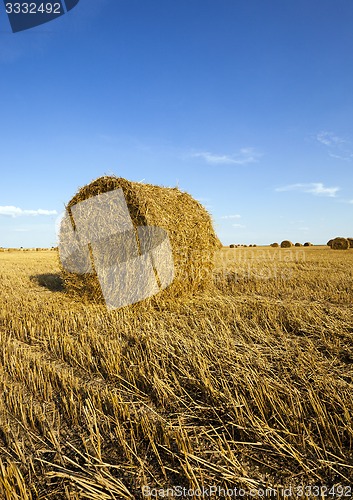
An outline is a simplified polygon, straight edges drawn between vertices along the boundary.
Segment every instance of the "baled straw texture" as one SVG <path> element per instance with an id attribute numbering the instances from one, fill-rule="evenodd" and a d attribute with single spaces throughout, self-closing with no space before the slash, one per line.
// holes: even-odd
<path id="1" fill-rule="evenodd" d="M 350 245 L 350 244 L 347 238 L 339 237 L 337 237 L 333 239 L 333 240 L 331 248 L 335 250 L 344 250 L 349 249 Z"/>
<path id="2" fill-rule="evenodd" d="M 327 242 L 327 246 L 331 247 L 333 242 L 333 239 L 331 239 Z"/>
<path id="3" fill-rule="evenodd" d="M 303 245 L 299 242 L 296 242 L 295 245 L 295 247 L 300 247 Z"/>
<path id="4" fill-rule="evenodd" d="M 279 247 L 279 244 L 276 242 L 275 242 L 271 244 L 271 248 L 272 247 L 276 248 Z"/>
<path id="5" fill-rule="evenodd" d="M 353 238 L 346 238 L 348 239 L 350 248 L 353 248 Z"/>
<path id="6" fill-rule="evenodd" d="M 97 179 L 80 189 L 67 205 L 68 212 L 71 218 L 71 208 L 75 205 L 92 197 L 121 188 L 123 192 L 135 231 L 142 226 L 156 226 L 167 231 L 172 250 L 174 265 L 174 279 L 170 286 L 162 293 L 172 297 L 194 292 L 208 286 L 211 282 L 211 275 L 214 265 L 214 254 L 222 246 L 214 231 L 210 215 L 202 205 L 187 193 L 181 191 L 177 188 L 169 188 L 135 182 L 113 176 L 105 176 Z M 101 289 L 96 273 L 83 275 L 72 273 L 62 269 L 63 277 L 67 291 L 88 298 L 97 302 L 103 302 L 103 297 Z"/>
<path id="7" fill-rule="evenodd" d="M 287 240 L 283 240 L 281 243 L 281 248 L 289 248 L 293 246 L 293 243 L 291 241 Z"/>
<path id="8" fill-rule="evenodd" d="M 313 246 L 311 242 L 305 242 L 304 245 L 305 247 L 312 246 Z"/>

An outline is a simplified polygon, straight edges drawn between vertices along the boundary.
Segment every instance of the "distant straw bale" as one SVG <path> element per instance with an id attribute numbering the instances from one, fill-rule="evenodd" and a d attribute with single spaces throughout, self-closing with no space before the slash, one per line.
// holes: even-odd
<path id="1" fill-rule="evenodd" d="M 289 248 L 293 246 L 293 243 L 291 241 L 287 240 L 283 240 L 281 243 L 281 248 Z"/>
<path id="2" fill-rule="evenodd" d="M 297 242 L 295 243 L 295 247 L 300 247 L 303 245 L 301 243 Z"/>
<path id="3" fill-rule="evenodd" d="M 346 250 L 350 248 L 350 244 L 348 239 L 346 238 L 341 237 L 337 237 L 333 239 L 333 240 L 331 248 L 335 250 Z"/>
<path id="4" fill-rule="evenodd" d="M 279 244 L 276 242 L 275 242 L 270 245 L 270 246 L 275 248 L 279 247 Z"/>
<path id="5" fill-rule="evenodd" d="M 327 246 L 332 247 L 333 239 L 331 239 L 327 242 Z"/>
<path id="6" fill-rule="evenodd" d="M 67 209 L 72 225 L 74 225 L 72 211 L 73 207 L 90 198 L 120 189 L 123 193 L 130 218 L 129 223 L 133 225 L 134 237 L 130 233 L 123 239 L 124 233 L 116 233 L 119 250 L 127 255 L 125 262 L 130 262 L 130 252 L 137 252 L 135 259 L 139 256 L 136 241 L 140 246 L 140 253 L 144 254 L 138 235 L 138 228 L 149 226 L 160 228 L 168 233 L 174 264 L 174 280 L 164 293 L 168 292 L 173 297 L 196 291 L 209 286 L 211 281 L 210 276 L 214 266 L 214 254 L 222 246 L 214 231 L 210 215 L 204 207 L 189 194 L 181 191 L 177 188 L 170 188 L 135 182 L 113 176 L 105 176 L 97 179 L 80 189 L 67 205 Z M 62 273 L 66 289 L 71 293 L 86 297 L 98 302 L 104 302 L 102 291 L 96 272 L 81 274 L 70 272 L 62 265 Z M 91 219 L 97 220 L 94 213 L 87 213 L 86 209 L 84 213 L 85 221 L 89 227 Z M 59 239 L 61 243 L 63 236 L 62 224 Z M 107 254 L 106 259 L 111 260 L 111 256 Z M 136 285 L 136 275 L 132 284 Z M 131 286 L 127 282 L 121 286 Z M 104 220 L 98 224 L 106 224 Z"/>
<path id="7" fill-rule="evenodd" d="M 350 248 L 353 248 L 353 238 L 346 238 L 348 239 Z"/>
<path id="8" fill-rule="evenodd" d="M 305 242 L 304 245 L 305 247 L 312 246 L 314 245 L 310 242 Z"/>

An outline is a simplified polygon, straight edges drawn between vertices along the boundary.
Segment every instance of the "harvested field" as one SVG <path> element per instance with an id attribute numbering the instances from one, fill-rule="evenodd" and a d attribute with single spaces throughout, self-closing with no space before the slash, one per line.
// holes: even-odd
<path id="1" fill-rule="evenodd" d="M 143 486 L 162 488 L 177 486 L 195 489 L 214 485 L 251 491 L 270 486 L 280 493 L 282 487 L 304 485 L 351 485 L 353 480 L 353 293 L 352 284 L 353 252 L 335 252 L 325 246 L 287 249 L 267 247 L 224 249 L 218 253 L 216 270 L 210 288 L 189 297 L 144 302 L 113 311 L 107 311 L 104 305 L 85 304 L 71 298 L 64 290 L 55 251 L 5 252 L 0 254 L 0 294 L 6 306 L 0 309 L 0 499 L 143 499 Z"/>

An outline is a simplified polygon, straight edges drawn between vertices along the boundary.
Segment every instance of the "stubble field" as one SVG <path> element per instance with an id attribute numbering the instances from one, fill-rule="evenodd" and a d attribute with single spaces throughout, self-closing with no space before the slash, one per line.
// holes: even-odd
<path id="1" fill-rule="evenodd" d="M 327 247 L 316 247 L 284 249 L 258 247 L 252 248 L 223 249 L 217 257 L 217 269 L 210 289 L 196 296 L 172 300 L 151 300 L 115 311 L 108 311 L 101 305 L 82 303 L 67 296 L 60 281 L 57 253 L 53 251 L 0 253 L 0 499 L 141 499 L 169 489 L 169 497 L 173 497 L 173 488 L 185 488 L 183 497 L 204 498 L 211 487 L 242 489 L 247 497 L 260 498 L 267 487 L 266 497 L 279 498 L 285 487 L 298 492 L 305 486 L 308 497 L 325 498 L 347 497 L 353 477 L 353 250 L 335 251 Z"/>

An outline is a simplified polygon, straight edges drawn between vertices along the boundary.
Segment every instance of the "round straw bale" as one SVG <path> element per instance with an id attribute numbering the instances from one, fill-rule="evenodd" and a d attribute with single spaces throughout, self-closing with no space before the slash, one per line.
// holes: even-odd
<path id="1" fill-rule="evenodd" d="M 305 241 L 304 246 L 309 247 L 307 246 L 312 246 L 314 245 L 310 242 L 306 242 Z"/>
<path id="2" fill-rule="evenodd" d="M 281 243 L 281 248 L 289 248 L 293 246 L 293 243 L 291 241 L 287 240 L 283 240 Z"/>
<path id="3" fill-rule="evenodd" d="M 327 242 L 327 246 L 331 247 L 333 242 L 333 239 L 331 239 Z"/>
<path id="4" fill-rule="evenodd" d="M 230 244 L 229 248 L 230 246 L 230 248 L 234 248 L 237 246 L 234 244 Z"/>
<path id="5" fill-rule="evenodd" d="M 333 239 L 333 240 L 331 248 L 335 250 L 344 250 L 349 249 L 350 245 L 350 244 L 347 238 L 339 237 L 337 237 Z"/>
<path id="6" fill-rule="evenodd" d="M 353 248 L 353 238 L 346 238 L 348 239 L 350 248 Z"/>
<path id="7" fill-rule="evenodd" d="M 67 212 L 74 227 L 74 220 L 71 209 L 76 205 L 90 198 L 119 189 L 123 192 L 130 217 L 135 233 L 135 237 L 129 237 L 129 241 L 137 240 L 124 250 L 125 240 L 121 240 L 121 247 L 127 256 L 126 261 L 130 260 L 129 256 L 130 248 L 136 249 L 136 242 L 141 246 L 137 230 L 142 226 L 154 226 L 165 230 L 168 234 L 174 262 L 174 279 L 165 292 L 170 296 L 179 296 L 186 292 L 191 293 L 207 287 L 211 282 L 211 275 L 214 265 L 214 255 L 222 246 L 214 231 L 210 215 L 204 207 L 189 194 L 181 191 L 177 188 L 170 188 L 136 182 L 113 176 L 104 176 L 93 181 L 79 190 L 68 203 Z M 61 265 L 65 287 L 68 292 L 92 299 L 96 302 L 104 302 L 102 291 L 95 270 L 89 274 L 80 274 L 66 271 Z M 88 222 L 94 217 L 85 211 L 84 216 Z M 92 250 L 90 250 L 91 263 L 94 267 Z M 62 242 L 62 226 L 59 239 Z"/>
<path id="8" fill-rule="evenodd" d="M 297 242 L 295 244 L 296 247 L 300 247 L 303 245 L 301 243 Z"/>
<path id="9" fill-rule="evenodd" d="M 275 248 L 279 247 L 279 244 L 276 242 L 275 242 L 271 244 L 271 247 L 275 247 Z"/>

